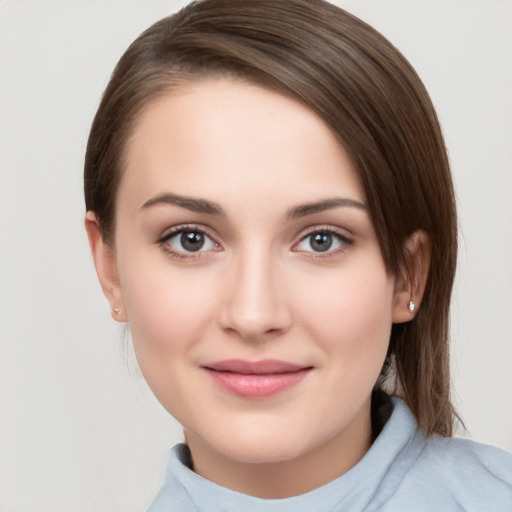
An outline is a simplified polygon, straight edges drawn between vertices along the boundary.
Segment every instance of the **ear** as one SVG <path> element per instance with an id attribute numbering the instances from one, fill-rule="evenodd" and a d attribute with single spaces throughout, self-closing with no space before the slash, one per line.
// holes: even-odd
<path id="1" fill-rule="evenodd" d="M 406 266 L 396 280 L 393 313 L 393 323 L 400 323 L 410 321 L 415 315 L 421 303 L 425 289 L 429 272 L 431 257 L 431 241 L 429 236 L 425 231 L 417 230 L 405 242 L 405 252 Z M 411 300 L 413 304 L 412 312 L 410 306 Z"/>
<path id="2" fill-rule="evenodd" d="M 122 291 L 118 277 L 114 249 L 103 241 L 98 221 L 93 211 L 87 211 L 85 218 L 85 227 L 87 232 L 89 243 L 95 266 L 102 290 L 110 305 L 112 317 L 119 322 L 127 322 L 126 311 L 124 305 Z"/>

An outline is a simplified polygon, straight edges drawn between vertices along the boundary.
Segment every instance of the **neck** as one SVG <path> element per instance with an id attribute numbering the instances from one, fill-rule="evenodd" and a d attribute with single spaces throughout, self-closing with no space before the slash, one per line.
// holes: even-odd
<path id="1" fill-rule="evenodd" d="M 370 447 L 372 438 L 369 406 L 360 417 L 354 421 L 342 432 L 320 445 L 289 460 L 257 463 L 239 461 L 226 457 L 189 432 L 185 432 L 187 441 L 191 451 L 194 471 L 201 476 L 220 485 L 245 494 L 268 499 L 277 499 L 300 495 L 322 486 L 345 473 L 361 460 Z"/>

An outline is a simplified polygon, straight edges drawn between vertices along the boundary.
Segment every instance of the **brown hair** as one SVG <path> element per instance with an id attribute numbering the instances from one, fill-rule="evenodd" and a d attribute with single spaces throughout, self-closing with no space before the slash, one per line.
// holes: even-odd
<path id="1" fill-rule="evenodd" d="M 96 213 L 104 240 L 113 245 L 116 194 L 122 174 L 124 149 L 134 122 L 148 102 L 181 84 L 208 76 L 228 75 L 261 85 L 296 99 L 310 107 L 329 125 L 353 159 L 362 183 L 385 263 L 390 273 L 398 276 L 407 267 L 406 240 L 415 230 L 424 230 L 430 236 L 432 247 L 430 272 L 421 307 L 412 321 L 393 325 L 388 360 L 379 383 L 392 376 L 392 392 L 401 395 L 415 416 L 420 428 L 427 434 L 451 435 L 455 416 L 450 400 L 448 349 L 449 307 L 457 254 L 457 225 L 453 189 L 445 146 L 436 113 L 426 90 L 412 67 L 396 48 L 374 29 L 355 17 L 323 0 L 201 0 L 156 23 L 138 37 L 121 58 L 106 89 L 92 126 L 87 148 L 84 177 L 86 208 Z"/>

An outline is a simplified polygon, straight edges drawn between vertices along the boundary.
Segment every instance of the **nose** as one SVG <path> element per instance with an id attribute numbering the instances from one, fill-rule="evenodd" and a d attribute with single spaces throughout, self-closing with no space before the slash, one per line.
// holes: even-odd
<path id="1" fill-rule="evenodd" d="M 291 313 L 286 292 L 280 277 L 279 266 L 273 263 L 270 256 L 261 253 L 253 254 L 239 257 L 226 275 L 224 299 L 220 312 L 220 325 L 226 331 L 236 334 L 246 341 L 255 342 L 267 340 L 287 331 L 291 324 Z"/>

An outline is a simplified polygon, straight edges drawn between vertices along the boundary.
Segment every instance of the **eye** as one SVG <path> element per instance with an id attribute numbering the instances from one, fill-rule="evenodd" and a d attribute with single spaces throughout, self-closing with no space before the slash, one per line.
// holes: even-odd
<path id="1" fill-rule="evenodd" d="M 197 228 L 181 228 L 170 233 L 164 236 L 159 242 L 165 250 L 178 257 L 186 257 L 191 254 L 204 252 L 221 248 L 211 237 L 202 230 Z"/>
<path id="2" fill-rule="evenodd" d="M 302 238 L 300 242 L 296 246 L 296 250 L 308 252 L 321 253 L 331 253 L 340 250 L 347 245 L 352 245 L 353 242 L 345 236 L 332 230 L 319 230 L 309 234 Z"/>

